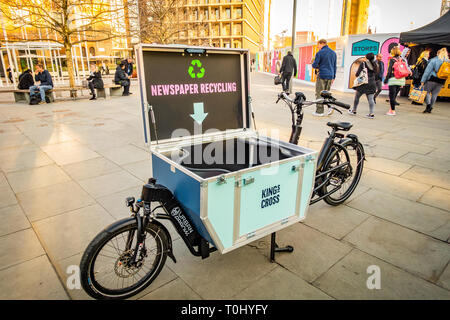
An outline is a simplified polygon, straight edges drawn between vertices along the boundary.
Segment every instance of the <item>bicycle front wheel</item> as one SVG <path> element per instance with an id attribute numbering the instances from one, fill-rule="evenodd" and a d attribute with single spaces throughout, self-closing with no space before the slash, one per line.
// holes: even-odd
<path id="1" fill-rule="evenodd" d="M 332 193 L 324 198 L 325 202 L 330 205 L 336 206 L 341 204 L 349 198 L 356 188 L 358 184 L 362 174 L 364 162 L 364 152 L 362 144 L 351 140 L 343 143 L 342 145 L 336 144 L 332 147 L 334 149 L 323 170 L 324 172 L 330 170 L 326 177 L 329 181 L 322 189 L 323 194 Z"/>
<path id="2" fill-rule="evenodd" d="M 130 220 L 113 232 L 105 230 L 96 236 L 88 246 L 84 253 L 80 263 L 81 283 L 84 290 L 92 297 L 98 299 L 125 299 L 132 296 L 145 289 L 158 276 L 166 261 L 168 249 L 168 238 L 164 231 L 156 224 L 149 223 L 146 228 L 144 242 L 138 258 L 138 263 L 133 258 L 136 245 L 137 225 L 135 220 Z"/>

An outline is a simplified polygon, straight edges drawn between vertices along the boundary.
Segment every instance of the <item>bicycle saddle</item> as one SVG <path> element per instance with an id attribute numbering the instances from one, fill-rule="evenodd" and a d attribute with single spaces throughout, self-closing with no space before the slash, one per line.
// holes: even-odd
<path id="1" fill-rule="evenodd" d="M 326 124 L 336 130 L 340 130 L 347 131 L 351 129 L 353 125 L 351 123 L 347 122 L 335 122 L 337 123 L 331 122 L 329 122 Z"/>

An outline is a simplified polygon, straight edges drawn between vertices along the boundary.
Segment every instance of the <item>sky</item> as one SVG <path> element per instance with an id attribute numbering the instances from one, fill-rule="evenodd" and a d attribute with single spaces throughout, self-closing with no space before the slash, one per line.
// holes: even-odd
<path id="1" fill-rule="evenodd" d="M 376 29 L 376 33 L 397 33 L 418 28 L 427 24 L 437 19 L 440 15 L 441 0 L 370 0 L 369 15 L 369 19 L 368 23 L 372 30 Z M 312 30 L 320 38 L 333 38 L 339 36 L 340 32 L 342 6 L 343 0 L 297 0 L 297 8 L 296 31 L 307 31 Z M 281 36 L 282 31 L 287 30 L 286 36 L 291 36 L 292 32 L 292 20 L 293 0 L 272 0 L 270 33 L 273 40 L 277 34 Z M 265 25 L 265 35 L 268 34 L 267 29 L 267 22 Z M 266 9 L 268 7 L 268 0 L 266 0 Z M 267 9 L 265 21 L 268 22 L 267 15 Z M 267 44 L 267 36 L 265 42 Z"/>

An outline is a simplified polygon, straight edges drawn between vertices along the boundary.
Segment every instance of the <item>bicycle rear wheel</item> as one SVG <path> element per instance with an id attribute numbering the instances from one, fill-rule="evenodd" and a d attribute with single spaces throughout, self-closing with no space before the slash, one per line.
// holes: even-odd
<path id="1" fill-rule="evenodd" d="M 158 276 L 166 261 L 168 248 L 168 238 L 164 231 L 156 224 L 149 223 L 145 231 L 146 235 L 140 257 L 140 262 L 136 263 L 132 259 L 136 245 L 137 221 L 131 220 L 112 232 L 104 230 L 93 239 L 85 251 L 80 263 L 81 283 L 84 290 L 92 297 L 98 299 L 125 299 L 132 296 L 145 289 Z"/>
<path id="2" fill-rule="evenodd" d="M 349 198 L 356 188 L 358 184 L 362 174 L 364 162 L 364 152 L 362 144 L 353 140 L 344 142 L 342 145 L 335 144 L 333 147 L 334 149 L 323 170 L 325 171 L 337 168 L 326 175 L 326 179 L 329 179 L 329 183 L 325 184 L 322 190 L 323 194 L 336 190 L 324 198 L 325 202 L 330 205 L 336 206 L 341 204 Z"/>

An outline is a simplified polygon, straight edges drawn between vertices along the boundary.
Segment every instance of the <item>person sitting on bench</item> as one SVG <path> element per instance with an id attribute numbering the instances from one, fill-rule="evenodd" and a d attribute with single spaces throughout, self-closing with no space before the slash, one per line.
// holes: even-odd
<path id="1" fill-rule="evenodd" d="M 123 96 L 127 96 L 131 94 L 129 91 L 130 83 L 128 76 L 125 71 L 125 64 L 122 62 L 116 69 L 114 80 L 115 84 L 118 84 L 124 87 Z"/>
<path id="2" fill-rule="evenodd" d="M 18 89 L 24 90 L 29 88 L 34 85 L 34 81 L 32 73 L 33 72 L 29 69 L 27 69 L 20 75 L 18 79 L 19 79 Z"/>
<path id="3" fill-rule="evenodd" d="M 95 64 L 91 64 L 90 69 L 90 75 L 87 79 L 88 83 L 88 86 L 91 91 L 92 98 L 89 99 L 92 100 L 96 100 L 95 90 L 93 89 L 103 89 L 104 87 L 103 81 L 102 78 L 101 73 L 97 68 Z"/>
<path id="4" fill-rule="evenodd" d="M 49 72 L 42 67 L 44 66 L 40 63 L 36 65 L 35 70 L 35 81 L 40 83 L 39 84 L 31 86 L 30 89 L 30 99 L 35 95 L 37 95 L 37 91 L 39 91 L 41 99 L 42 100 L 38 103 L 40 104 L 44 104 L 46 102 L 45 97 L 45 92 L 49 90 L 53 89 L 53 85 L 52 78 Z"/>

